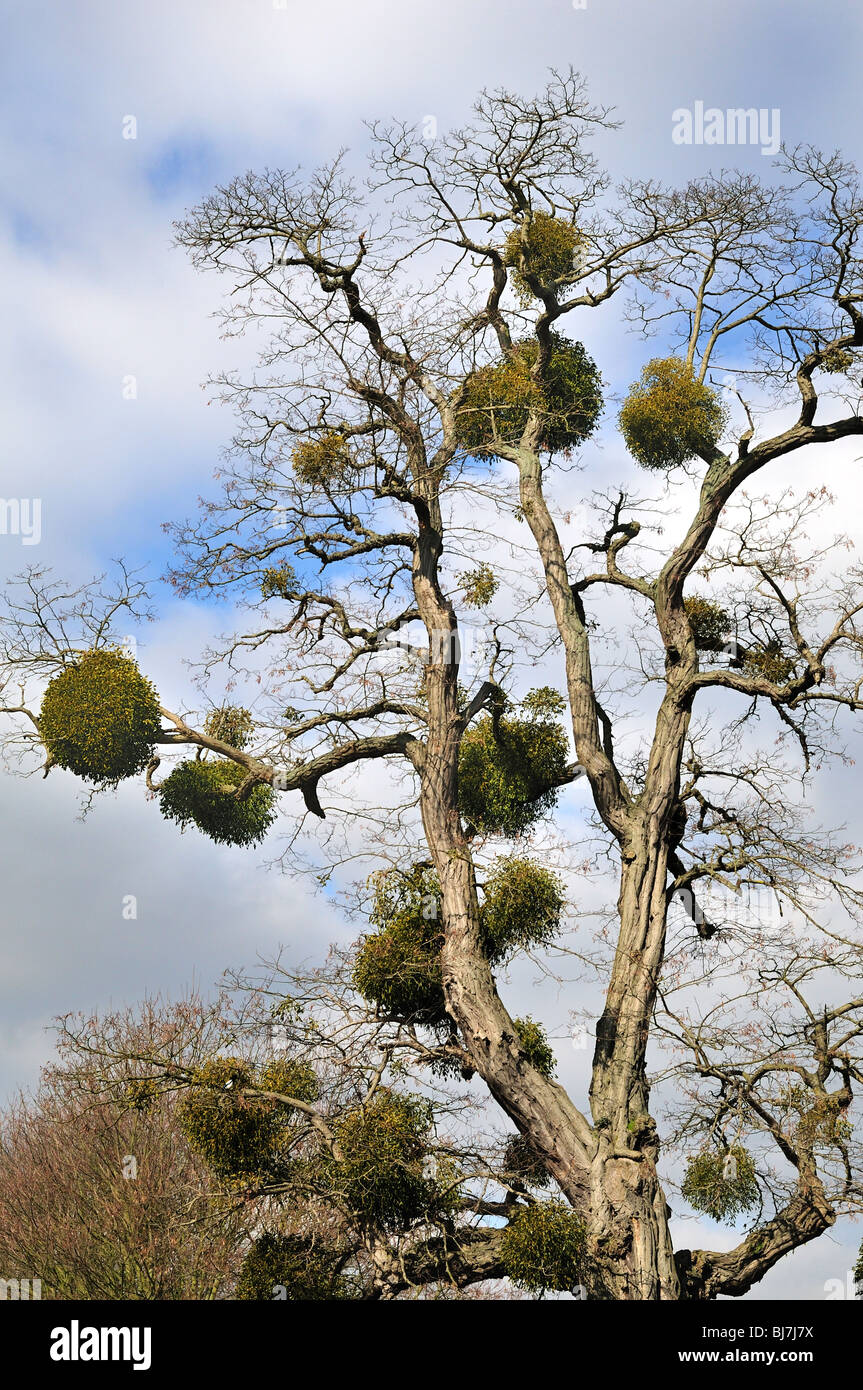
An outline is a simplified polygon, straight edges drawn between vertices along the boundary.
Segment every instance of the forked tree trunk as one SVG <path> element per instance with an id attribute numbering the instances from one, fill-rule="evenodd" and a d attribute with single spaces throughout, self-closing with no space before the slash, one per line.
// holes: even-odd
<path id="1" fill-rule="evenodd" d="M 561 1085 L 535 1071 L 524 1052 L 482 950 L 478 896 L 470 846 L 461 827 L 458 806 L 458 755 L 464 724 L 459 708 L 457 666 L 435 655 L 452 647 L 439 639 L 455 630 L 454 614 L 436 582 L 440 544 L 435 507 L 414 556 L 414 589 L 431 644 L 426 672 L 429 724 L 422 768 L 420 806 L 428 846 L 440 880 L 444 935 L 442 960 L 445 997 L 474 1064 L 495 1099 L 530 1142 L 587 1226 L 591 1296 L 622 1300 L 675 1300 L 681 1295 L 668 1228 L 669 1210 L 657 1176 L 658 1140 L 650 1111 L 644 1058 L 665 940 L 668 828 L 676 802 L 681 754 L 687 721 L 686 711 L 670 702 L 661 711 L 646 784 L 654 790 L 637 806 L 629 800 L 599 739 L 583 615 L 569 585 L 560 544 L 539 487 L 538 462 L 529 456 L 522 472 L 522 498 L 544 562 L 549 593 L 566 650 L 567 678 L 578 757 L 587 768 L 596 802 L 621 846 L 620 926 L 616 954 L 597 1037 L 591 1092 L 591 1118 L 581 1113 Z"/>
<path id="2" fill-rule="evenodd" d="M 658 1144 L 645 1075 L 645 1052 L 665 934 L 666 864 L 664 847 L 641 830 L 639 849 L 623 869 L 619 902 L 620 924 L 619 942 L 602 1018 L 598 1023 L 591 1092 L 592 1121 L 580 1113 L 561 1086 L 536 1072 L 524 1055 L 481 948 L 479 906 L 470 849 L 461 832 L 456 806 L 457 735 L 444 736 L 438 746 L 431 739 L 427 749 L 421 804 L 427 839 L 441 882 L 445 941 L 443 963 L 447 1006 L 458 1024 L 475 1067 L 510 1118 L 529 1139 L 587 1226 L 592 1297 L 622 1300 L 677 1300 L 681 1294 L 668 1227 L 669 1209 L 657 1175 Z"/>

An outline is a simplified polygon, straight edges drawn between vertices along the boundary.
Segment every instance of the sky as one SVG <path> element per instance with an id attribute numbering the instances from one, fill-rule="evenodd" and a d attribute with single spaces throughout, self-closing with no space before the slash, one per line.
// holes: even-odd
<path id="1" fill-rule="evenodd" d="M 770 159 L 756 146 L 715 147 L 675 143 L 673 113 L 681 108 L 745 106 L 779 113 L 783 141 L 816 143 L 860 160 L 859 75 L 863 46 L 860 14 L 845 0 L 765 0 L 694 6 L 687 0 L 452 0 L 349 3 L 345 0 L 155 0 L 135 5 L 4 0 L 0 93 L 0 265 L 5 297 L 0 372 L 6 398 L 0 492 L 4 498 L 40 498 L 42 521 L 38 546 L 0 534 L 0 574 L 6 579 L 32 562 L 79 582 L 120 556 L 158 576 L 171 556 L 160 523 L 192 513 L 233 431 L 229 414 L 209 402 L 204 379 L 232 360 L 211 315 L 219 305 L 220 284 L 196 273 L 172 241 L 171 223 L 219 182 L 250 168 L 313 166 L 342 147 L 361 157 L 368 118 L 395 115 L 420 124 L 432 115 L 441 129 L 463 122 L 480 87 L 538 90 L 551 67 L 573 65 L 586 75 L 594 101 L 612 106 L 623 127 L 598 142 L 614 178 L 647 175 L 674 182 L 723 166 L 766 172 Z M 0 1094 L 32 1084 L 51 1052 L 50 1021 L 56 1014 L 133 1002 L 149 991 L 175 996 L 192 985 L 209 990 L 226 967 L 247 965 L 284 943 L 294 961 L 321 959 L 331 941 L 353 940 L 357 928 L 302 882 L 267 869 L 263 851 L 223 850 L 192 834 L 181 836 L 129 785 L 80 821 L 78 785 L 62 772 L 46 780 L 1 777 L 3 907 L 0 985 Z M 195 657 L 223 620 L 207 606 L 161 593 L 158 622 L 142 636 L 142 661 L 170 705 L 190 693 L 184 661 Z M 847 1224 L 786 1261 L 757 1288 L 754 1297 L 823 1298 L 826 1280 L 846 1278 L 861 1232 Z M 624 384 L 645 358 L 645 349 L 612 316 L 595 330 L 603 371 Z M 852 769 L 834 773 L 828 794 L 833 817 L 863 834 Z M 861 496 L 847 449 L 835 485 L 846 525 L 855 528 Z M 732 1244 L 734 1234 L 688 1221 L 685 1243 Z M 585 1059 L 561 1046 L 561 1075 L 583 1085 Z M 529 970 L 512 983 L 516 1003 L 533 999 Z M 138 900 L 138 919 L 126 920 L 121 907 L 130 893 Z"/>

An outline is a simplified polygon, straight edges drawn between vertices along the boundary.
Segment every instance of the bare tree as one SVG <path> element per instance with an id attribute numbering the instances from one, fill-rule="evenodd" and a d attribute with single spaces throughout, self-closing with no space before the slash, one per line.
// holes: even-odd
<path id="1" fill-rule="evenodd" d="M 249 1238 L 247 1212 L 242 1203 L 224 1198 L 204 1162 L 194 1154 L 175 1119 L 176 1099 L 166 1087 L 149 1085 L 129 1057 L 108 1070 L 91 1055 L 62 1046 L 60 1062 L 43 1070 L 40 1086 L 33 1096 L 20 1095 L 0 1117 L 0 1265 L 6 1278 L 40 1278 L 43 1299 L 202 1300 L 230 1297 Z M 209 1018 L 198 1001 L 191 999 L 173 1008 L 153 1003 L 106 1020 L 91 1018 L 77 1020 L 92 1049 L 97 1043 L 131 1055 L 157 1044 L 165 1057 L 169 1035 L 176 1043 L 183 1035 L 183 1054 L 188 1062 Z M 110 1074 L 113 1092 L 105 1085 Z"/>
<path id="2" fill-rule="evenodd" d="M 258 831 L 251 799 L 262 792 L 300 792 L 309 817 L 328 818 L 319 833 L 331 867 L 356 853 L 327 827 L 363 811 L 362 788 L 344 774 L 382 760 L 403 780 L 401 807 L 367 826 L 394 874 L 429 866 L 440 902 L 438 964 L 451 1043 L 422 1043 L 423 1017 L 408 1019 L 420 1048 L 452 1047 L 480 1078 L 583 1224 L 590 1295 L 614 1299 L 702 1299 L 746 1292 L 781 1258 L 860 1207 L 859 1150 L 852 1136 L 855 1089 L 861 1080 L 860 898 L 853 852 L 811 822 L 790 792 L 842 748 L 843 719 L 860 709 L 860 571 L 806 535 L 825 498 L 789 496 L 776 464 L 797 451 L 861 435 L 861 197 L 856 172 L 836 155 L 786 150 L 783 184 L 728 171 L 672 190 L 645 179 L 612 190 L 589 150 L 591 132 L 612 124 L 573 74 L 556 75 L 537 99 L 501 92 L 480 96 L 473 125 L 428 144 L 406 125 L 373 126 L 372 185 L 358 190 L 338 160 L 305 183 L 297 173 L 247 174 L 213 193 L 178 229 L 196 264 L 227 277 L 226 334 L 270 330 L 256 371 L 219 380 L 241 422 L 220 498 L 196 522 L 177 526 L 179 592 L 233 595 L 256 616 L 202 663 L 204 689 L 224 662 L 232 678 L 262 681 L 249 736 L 163 707 L 155 744 L 188 746 Z M 507 836 L 529 843 L 531 820 L 573 781 L 590 788 L 598 833 L 620 879 L 603 976 L 590 1095 L 579 1105 L 536 1059 L 498 991 L 486 880 Z M 569 516 L 554 498 L 568 465 L 596 427 L 602 386 L 590 356 L 561 330 L 621 298 L 634 325 L 661 337 L 673 356 L 651 360 L 620 412 L 623 440 L 657 485 L 653 497 L 611 488 Z M 141 599 L 128 575 L 115 595 L 71 594 L 34 575 L 6 618 L 8 682 L 56 675 L 111 639 L 111 614 Z M 677 1097 L 665 1144 L 702 1145 L 683 1191 L 712 1215 L 759 1202 L 755 1226 L 732 1251 L 673 1250 L 647 1059 L 653 1038 L 656 1068 Z M 546 690 L 513 705 L 524 670 L 549 653 L 561 659 L 575 758 L 550 757 L 557 706 Z M 717 920 L 710 907 L 718 889 L 761 888 L 794 922 Z M 471 1225 L 457 1281 L 481 1278 L 500 1232 Z M 176 820 L 195 819 L 186 783 L 158 782 L 153 760 L 147 782 Z M 7 700 L 31 743 L 48 728 L 23 695 Z M 483 624 L 485 644 L 466 687 L 465 632 Z M 496 518 L 530 538 L 495 552 Z M 393 1263 L 380 1262 L 379 1293 L 401 1288 Z M 483 803 L 506 783 L 509 812 Z M 409 810 L 418 802 L 423 844 Z"/>

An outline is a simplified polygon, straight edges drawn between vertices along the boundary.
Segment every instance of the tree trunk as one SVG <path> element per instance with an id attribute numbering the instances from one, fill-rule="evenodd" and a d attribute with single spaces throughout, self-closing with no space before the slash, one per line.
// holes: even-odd
<path id="1" fill-rule="evenodd" d="M 431 644 L 426 674 L 430 726 L 421 773 L 420 807 L 428 846 L 440 880 L 444 935 L 442 961 L 445 998 L 475 1067 L 506 1114 L 528 1139 L 586 1226 L 592 1296 L 618 1300 L 676 1300 L 681 1294 L 668 1227 L 669 1210 L 657 1176 L 658 1139 L 650 1111 L 644 1059 L 665 939 L 668 829 L 677 799 L 680 761 L 689 713 L 671 698 L 660 709 L 643 799 L 633 804 L 600 737 L 584 615 L 570 587 L 559 539 L 542 495 L 538 458 L 528 452 L 520 457 L 522 500 L 545 566 L 548 590 L 566 653 L 568 686 L 577 754 L 587 772 L 598 808 L 621 849 L 620 932 L 604 1012 L 599 1022 L 590 1097 L 593 1122 L 580 1112 L 560 1085 L 536 1071 L 525 1055 L 482 950 L 479 904 L 470 846 L 461 826 L 458 808 L 458 760 L 463 724 L 458 704 L 457 665 L 440 656 L 435 633 L 454 634 L 455 618 L 436 581 L 440 542 L 435 523 L 422 533 L 414 558 L 414 589 Z"/>
<path id="2" fill-rule="evenodd" d="M 643 837 L 641 848 L 624 867 L 619 901 L 620 937 L 604 1012 L 598 1026 L 591 1092 L 592 1124 L 577 1110 L 561 1086 L 536 1072 L 526 1059 L 481 948 L 479 906 L 470 848 L 441 791 L 451 781 L 450 759 L 457 765 L 457 739 L 443 739 L 440 748 L 427 747 L 421 804 L 428 843 L 441 881 L 444 929 L 443 972 L 448 1007 L 459 1026 L 471 1059 L 497 1101 L 542 1157 L 547 1168 L 586 1223 L 592 1274 L 591 1296 L 620 1300 L 674 1300 L 681 1296 L 668 1227 L 669 1210 L 657 1176 L 658 1145 L 645 1076 L 645 1051 L 664 939 L 666 906 L 666 863 L 664 847 Z"/>
<path id="3" fill-rule="evenodd" d="M 668 1225 L 670 1212 L 656 1172 L 659 1148 L 655 1123 L 649 1112 L 649 1093 L 645 1070 L 645 1054 L 664 942 L 666 909 L 666 857 L 663 845 L 644 846 L 623 868 L 619 904 L 620 932 L 605 1009 L 598 1023 L 590 1095 L 596 1142 L 592 1174 L 589 1232 L 601 1286 L 606 1296 L 623 1300 L 674 1300 L 681 1296 Z"/>

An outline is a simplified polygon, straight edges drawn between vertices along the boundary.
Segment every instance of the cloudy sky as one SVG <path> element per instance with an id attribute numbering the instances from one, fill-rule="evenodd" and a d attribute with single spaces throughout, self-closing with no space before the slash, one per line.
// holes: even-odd
<path id="1" fill-rule="evenodd" d="M 544 82 L 548 67 L 574 65 L 586 75 L 595 101 L 614 106 L 623 126 L 600 147 L 614 175 L 680 180 L 722 164 L 763 172 L 769 160 L 758 147 L 681 146 L 672 140 L 672 112 L 696 104 L 778 110 L 783 141 L 838 146 L 859 160 L 860 16 L 845 0 L 730 0 L 705 7 L 686 0 L 435 0 L 316 0 L 154 0 L 127 6 L 108 0 L 5 0 L 0 140 L 5 177 L 0 195 L 0 265 L 4 287 L 3 382 L 6 394 L 2 496 L 42 499 L 42 535 L 37 548 L 0 534 L 0 569 L 7 578 L 29 562 L 50 566 L 69 579 L 83 580 L 118 555 L 159 575 L 169 557 L 160 523 L 190 513 L 210 482 L 232 424 L 201 388 L 207 374 L 229 363 L 210 314 L 218 304 L 219 284 L 195 274 L 172 242 L 171 222 L 217 183 L 249 168 L 313 165 L 342 146 L 362 154 L 365 119 L 386 114 L 445 127 L 464 121 L 479 87 L 502 85 L 529 93 Z M 0 978 L 0 1091 L 32 1083 L 52 1047 L 46 1027 L 57 1012 L 131 1002 L 147 991 L 174 995 L 193 984 L 208 989 L 226 966 L 247 964 L 284 942 L 295 960 L 320 958 L 331 940 L 350 940 L 357 930 L 299 883 L 265 870 L 262 851 L 221 850 L 196 836 L 177 836 L 136 788 L 125 788 L 81 823 L 74 779 L 57 773 L 46 781 L 2 778 L 3 968 Z M 141 658 L 169 705 L 189 692 L 182 661 L 197 654 L 219 623 L 206 607 L 163 597 Z M 861 1234 L 846 1224 L 764 1280 L 757 1297 L 823 1298 L 825 1279 L 845 1277 Z M 600 330 L 603 372 L 624 385 L 646 354 L 612 316 Z M 860 495 L 847 449 L 835 483 L 846 525 L 856 526 Z M 854 822 L 859 799 L 847 772 L 831 781 L 832 819 Z M 731 1244 L 731 1234 L 687 1224 L 686 1241 Z M 563 1049 L 562 1074 L 580 1084 L 584 1061 Z M 530 1000 L 527 974 L 513 984 L 515 1002 Z M 137 921 L 123 918 L 123 899 L 138 899 Z M 554 1005 L 565 1022 L 567 1000 Z"/>

